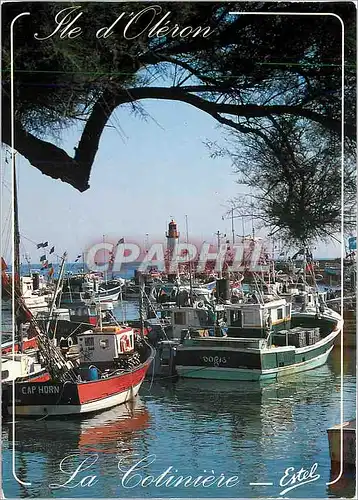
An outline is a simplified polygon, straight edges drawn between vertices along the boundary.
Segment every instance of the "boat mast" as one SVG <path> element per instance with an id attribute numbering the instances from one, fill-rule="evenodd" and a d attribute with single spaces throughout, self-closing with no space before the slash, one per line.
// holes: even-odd
<path id="1" fill-rule="evenodd" d="M 19 226 L 18 209 L 17 186 L 16 172 L 15 161 L 15 155 L 14 157 L 13 166 L 14 184 L 14 188 L 13 186 L 14 192 L 14 268 L 13 272 L 17 273 L 18 279 L 18 285 L 19 283 L 18 291 L 20 291 L 20 237 Z"/>
<path id="2" fill-rule="evenodd" d="M 232 238 L 232 244 L 235 245 L 235 236 L 234 219 L 234 206 L 231 210 L 231 222 Z"/>
<path id="3" fill-rule="evenodd" d="M 220 250 L 220 232 L 219 230 L 215 233 L 217 237 L 217 251 L 219 254 Z M 221 271 L 221 261 L 220 263 L 220 269 L 218 274 L 218 278 L 221 279 L 222 276 Z"/>
<path id="4" fill-rule="evenodd" d="M 61 286 L 62 286 L 62 282 L 67 254 L 66 255 L 66 251 L 62 257 L 62 260 L 58 278 L 53 298 L 50 310 L 49 315 L 48 321 L 46 325 L 46 334 L 48 335 L 50 324 L 50 323 L 54 309 L 56 304 L 57 296 Z M 54 335 L 55 337 L 55 333 L 54 331 Z"/>
<path id="5" fill-rule="evenodd" d="M 190 297 L 190 304 L 193 305 L 193 292 L 192 273 L 190 256 L 187 254 L 188 256 L 189 276 Z M 187 215 L 185 216 L 186 222 L 186 241 L 188 247 L 189 240 L 188 242 L 188 217 Z M 188 252 L 188 248 L 187 247 L 187 252 Z"/>
<path id="6" fill-rule="evenodd" d="M 13 257 L 12 280 L 12 296 L 14 320 L 13 326 L 20 346 L 20 350 L 22 350 L 21 319 L 20 318 L 20 299 L 21 295 L 20 274 L 20 235 L 19 228 L 18 205 L 17 187 L 16 168 L 15 159 L 16 152 L 12 151 L 12 156 L 13 189 L 13 211 L 14 217 L 13 249 Z"/>
<path id="7" fill-rule="evenodd" d="M 103 235 L 103 264 L 105 264 L 105 246 L 104 248 L 105 242 L 105 235 Z M 107 271 L 104 271 L 104 276 L 105 282 L 107 285 Z"/>
<path id="8" fill-rule="evenodd" d="M 144 337 L 144 289 L 145 285 L 144 281 L 143 276 L 140 272 L 139 274 L 139 290 L 140 294 L 139 299 L 139 304 L 140 324 L 140 332 L 142 337 Z"/>

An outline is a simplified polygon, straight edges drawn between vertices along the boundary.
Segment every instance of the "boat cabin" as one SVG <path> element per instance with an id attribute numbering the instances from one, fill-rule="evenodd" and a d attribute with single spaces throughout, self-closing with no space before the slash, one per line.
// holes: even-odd
<path id="1" fill-rule="evenodd" d="M 327 297 L 327 291 L 316 291 L 312 289 L 300 289 L 295 286 L 291 286 L 287 291 L 287 293 L 282 293 L 281 295 L 292 303 L 292 308 L 295 310 L 300 310 L 306 307 L 310 308 L 315 307 L 318 299 L 318 304 L 325 304 Z"/>
<path id="2" fill-rule="evenodd" d="M 81 322 L 88 323 L 95 326 L 98 324 L 100 316 L 104 320 L 112 318 L 113 304 L 114 303 L 106 301 L 108 302 L 102 302 L 99 304 L 94 303 L 90 304 L 86 304 L 85 302 L 73 302 L 69 308 L 69 312 L 71 321 L 76 322 Z"/>
<path id="3" fill-rule="evenodd" d="M 180 339 L 182 336 L 182 331 L 187 329 L 202 330 L 214 329 L 216 321 L 216 314 L 213 309 L 205 306 L 204 302 L 199 301 L 196 305 L 196 307 L 174 307 L 169 310 L 170 312 L 173 338 Z"/>
<path id="4" fill-rule="evenodd" d="M 79 352 L 81 364 L 109 364 L 117 359 L 121 356 L 133 353 L 134 349 L 134 330 L 131 328 L 126 328 L 115 326 L 108 326 L 101 329 L 90 330 L 78 335 Z"/>
<path id="5" fill-rule="evenodd" d="M 30 297 L 35 294 L 36 295 L 43 293 L 46 289 L 46 284 L 43 276 L 40 276 L 39 273 L 33 273 L 29 276 L 21 276 L 20 280 L 21 288 L 21 293 L 23 297 Z"/>
<path id="6" fill-rule="evenodd" d="M 41 366 L 37 360 L 37 352 L 33 352 L 28 354 L 20 353 L 16 353 L 2 354 L 1 361 L 1 383 L 10 382 L 18 378 L 25 377 L 38 372 Z"/>
<path id="7" fill-rule="evenodd" d="M 224 319 L 227 325 L 227 337 L 250 338 L 266 338 L 270 331 L 277 331 L 290 328 L 291 314 L 291 304 L 287 303 L 285 299 L 278 299 L 262 303 L 253 303 L 247 302 L 236 304 L 224 305 L 225 313 Z"/>

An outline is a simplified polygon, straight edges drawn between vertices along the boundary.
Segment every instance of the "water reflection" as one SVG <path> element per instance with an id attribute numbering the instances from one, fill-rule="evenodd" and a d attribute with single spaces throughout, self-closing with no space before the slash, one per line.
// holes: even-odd
<path id="1" fill-rule="evenodd" d="M 40 452 L 63 457 L 75 448 L 80 452 L 111 453 L 116 453 L 122 450 L 127 451 L 131 449 L 131 440 L 140 432 L 150 427 L 150 416 L 144 402 L 138 397 L 133 401 L 98 414 L 89 418 L 72 418 L 61 420 L 19 420 L 15 428 L 16 450 L 20 452 L 36 453 Z M 12 427 L 10 423 L 8 427 L 9 437 L 9 442 L 12 441 Z"/>
<path id="2" fill-rule="evenodd" d="M 107 471 L 104 458 L 109 455 L 112 459 L 112 473 L 114 477 L 118 460 L 136 453 L 139 440 L 142 454 L 148 453 L 145 431 L 151 426 L 151 418 L 146 405 L 138 396 L 134 401 L 122 405 L 89 418 L 71 418 L 63 420 L 23 420 L 16 422 L 15 431 L 16 469 L 19 479 L 24 482 L 32 482 L 31 487 L 21 486 L 19 493 L 20 497 L 47 497 L 51 490 L 46 489 L 52 480 L 59 482 L 66 480 L 68 476 L 61 476 L 59 464 L 64 458 L 74 454 L 80 456 L 80 460 L 97 454 L 102 458 L 94 467 L 96 474 L 106 477 Z M 3 443 L 8 442 L 8 448 L 12 447 L 13 434 L 12 423 L 3 425 Z M 46 486 L 39 484 L 45 479 Z M 39 464 L 43 465 L 43 470 L 39 469 Z M 67 463 L 72 464 L 71 459 Z"/>
<path id="3" fill-rule="evenodd" d="M 293 375 L 275 382 L 264 383 L 217 381 L 187 379 L 179 381 L 175 384 L 154 384 L 150 394 L 157 404 L 167 405 L 169 411 L 176 411 L 185 414 L 185 421 L 191 423 L 190 432 L 194 437 L 190 443 L 194 464 L 196 453 L 200 454 L 200 463 L 205 457 L 205 451 L 198 437 L 204 428 L 209 442 L 220 450 L 220 438 L 224 438 L 226 460 L 238 464 L 245 469 L 245 474 L 250 473 L 250 481 L 262 481 L 265 477 L 277 483 L 286 467 L 291 466 L 311 466 L 315 462 L 319 463 L 321 476 L 320 491 L 326 491 L 326 484 L 330 479 L 330 463 L 328 447 L 327 428 L 339 421 L 341 392 L 340 377 L 340 349 L 336 349 L 329 363 L 315 370 Z M 355 414 L 355 351 L 347 349 L 344 353 L 344 418 L 353 418 Z M 340 495 L 340 488 L 344 483 L 344 491 L 350 491 L 354 485 L 354 477 L 348 476 L 328 492 L 332 495 Z M 310 496 L 310 490 L 315 491 L 317 485 L 310 485 L 303 496 Z M 208 466 L 213 454 L 208 456 L 208 463 L 204 461 L 204 466 Z M 302 497 L 301 490 L 292 496 Z"/>

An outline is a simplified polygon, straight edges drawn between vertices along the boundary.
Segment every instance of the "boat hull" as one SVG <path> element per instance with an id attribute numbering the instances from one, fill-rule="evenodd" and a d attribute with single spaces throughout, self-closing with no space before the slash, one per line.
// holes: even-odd
<path id="1" fill-rule="evenodd" d="M 15 354 L 16 353 L 20 351 L 20 346 L 18 341 L 16 341 L 13 345 L 13 341 L 8 341 L 10 342 L 6 342 L 1 345 L 1 354 L 6 354 L 10 353 L 14 350 Z M 26 352 L 26 350 L 32 349 L 36 349 L 37 347 L 37 338 L 35 337 L 31 337 L 33 338 L 23 340 L 22 343 L 22 352 Z"/>
<path id="2" fill-rule="evenodd" d="M 308 346 L 297 348 L 293 346 L 264 348 L 246 348 L 235 339 L 218 340 L 210 340 L 202 339 L 190 345 L 178 346 L 175 361 L 177 374 L 181 377 L 223 380 L 250 380 L 254 381 L 267 380 L 273 380 L 304 371 L 313 369 L 325 364 L 329 355 L 333 348 L 335 340 L 342 331 L 343 322 L 340 318 L 332 332 L 316 343 Z"/>
<path id="3" fill-rule="evenodd" d="M 296 363 L 285 367 L 281 367 L 274 369 L 267 370 L 243 368 L 204 367 L 176 365 L 176 369 L 178 376 L 185 378 L 197 378 L 217 380 L 246 381 L 253 381 L 274 380 L 300 372 L 314 369 L 325 364 L 333 347 L 332 345 L 327 351 L 320 355 L 307 361 Z"/>
<path id="4" fill-rule="evenodd" d="M 150 348 L 150 354 L 145 362 L 131 371 L 122 371 L 106 378 L 86 381 L 58 383 L 52 382 L 15 382 L 15 411 L 16 417 L 45 417 L 69 415 L 77 415 L 98 412 L 124 403 L 136 397 L 155 353 L 154 349 Z M 13 412 L 12 403 L 10 400 L 7 409 L 10 416 Z"/>
<path id="5" fill-rule="evenodd" d="M 16 417 L 32 417 L 53 416 L 78 415 L 82 414 L 93 413 L 111 408 L 118 405 L 125 403 L 130 400 L 134 399 L 137 395 L 141 385 L 142 381 L 136 385 L 128 388 L 116 394 L 111 395 L 104 399 L 96 400 L 81 404 L 47 404 L 44 400 L 42 404 L 20 405 L 16 405 Z M 11 415 L 10 407 L 8 407 L 9 413 Z"/>
<path id="6" fill-rule="evenodd" d="M 119 299 L 122 287 L 119 286 L 114 288 L 106 290 L 101 290 L 92 296 L 86 292 L 66 292 L 62 295 L 61 302 L 61 306 L 70 306 L 74 303 L 78 302 L 82 302 L 89 305 L 95 300 L 97 302 L 116 301 Z"/>

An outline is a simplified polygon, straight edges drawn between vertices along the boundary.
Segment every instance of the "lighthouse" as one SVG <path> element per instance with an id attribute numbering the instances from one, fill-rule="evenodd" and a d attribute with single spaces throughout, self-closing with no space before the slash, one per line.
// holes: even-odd
<path id="1" fill-rule="evenodd" d="M 168 230 L 166 234 L 167 242 L 167 250 L 172 253 L 179 239 L 179 233 L 177 227 L 177 223 L 172 219 L 169 224 L 168 226 Z"/>

